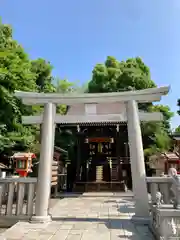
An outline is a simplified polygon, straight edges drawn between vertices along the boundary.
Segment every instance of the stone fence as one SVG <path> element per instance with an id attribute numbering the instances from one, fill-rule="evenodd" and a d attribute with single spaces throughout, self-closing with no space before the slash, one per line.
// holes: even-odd
<path id="1" fill-rule="evenodd" d="M 34 213 L 34 203 L 37 178 L 0 178 L 0 227 L 5 226 L 7 227 L 12 225 L 18 221 L 19 220 L 21 220 L 30 219 L 31 217 Z"/>
<path id="2" fill-rule="evenodd" d="M 166 240 L 180 239 L 180 177 L 177 173 L 170 176 L 156 177 L 147 177 L 148 188 L 150 195 L 150 204 L 151 224 L 151 228 L 157 239 Z"/>
<path id="3" fill-rule="evenodd" d="M 10 177 L 5 178 L 0 178 L 0 227 L 6 227 L 11 226 L 20 220 L 29 220 L 35 213 L 35 198 L 36 192 L 37 178 L 28 177 L 26 178 L 22 178 L 16 177 L 14 178 Z M 67 181 L 67 174 L 56 174 L 57 176 L 54 181 L 54 175 L 52 174 L 51 184 L 51 188 L 55 186 L 55 190 L 51 196 L 52 197 L 56 197 L 58 192 L 66 189 Z"/>

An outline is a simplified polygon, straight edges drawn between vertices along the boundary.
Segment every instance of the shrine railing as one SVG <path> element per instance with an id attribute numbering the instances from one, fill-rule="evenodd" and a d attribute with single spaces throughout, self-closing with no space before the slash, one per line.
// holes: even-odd
<path id="1" fill-rule="evenodd" d="M 37 179 L 35 178 L 0 178 L 0 226 L 4 225 L 10 225 L 14 223 L 10 220 L 14 221 L 22 219 L 27 219 L 31 217 L 34 213 L 34 202 L 35 194 Z M 4 221 L 8 220 L 8 222 Z"/>
<path id="2" fill-rule="evenodd" d="M 151 227 L 157 239 L 165 240 L 176 239 L 180 239 L 180 176 L 176 175 L 171 176 L 157 177 L 147 177 L 147 181 L 149 192 L 149 197 L 151 220 Z"/>

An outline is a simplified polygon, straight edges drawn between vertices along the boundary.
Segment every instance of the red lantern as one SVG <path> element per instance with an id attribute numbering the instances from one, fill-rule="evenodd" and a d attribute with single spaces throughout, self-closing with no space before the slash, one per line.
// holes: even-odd
<path id="1" fill-rule="evenodd" d="M 32 172 L 32 159 L 36 158 L 35 154 L 33 153 L 16 153 L 13 155 L 13 159 L 15 163 L 16 168 L 16 172 L 19 173 L 20 177 L 27 177 L 28 173 L 31 172 Z"/>

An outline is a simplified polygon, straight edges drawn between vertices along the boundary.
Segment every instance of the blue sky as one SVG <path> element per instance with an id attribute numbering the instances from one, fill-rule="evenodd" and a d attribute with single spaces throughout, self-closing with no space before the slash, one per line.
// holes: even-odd
<path id="1" fill-rule="evenodd" d="M 20 42 L 32 59 L 40 57 L 49 60 L 54 67 L 53 74 L 62 78 L 66 78 L 73 82 L 77 80 L 81 83 L 88 81 L 91 77 L 91 73 L 93 68 L 96 63 L 102 63 L 108 55 L 116 57 L 119 60 L 124 60 L 130 57 L 140 56 L 150 68 L 153 80 L 160 86 L 165 85 L 171 85 L 171 91 L 169 95 L 163 98 L 162 103 L 170 106 L 175 113 L 177 110 L 176 102 L 180 95 L 180 89 L 179 87 L 180 77 L 180 0 L 75 0 L 50 0 L 33 0 L 29 1 L 19 0 L 14 1 L 10 0 L 1 0 L 0 15 L 5 23 L 12 24 L 14 29 L 14 38 Z M 176 115 L 171 122 L 173 128 L 180 124 L 180 118 Z"/>

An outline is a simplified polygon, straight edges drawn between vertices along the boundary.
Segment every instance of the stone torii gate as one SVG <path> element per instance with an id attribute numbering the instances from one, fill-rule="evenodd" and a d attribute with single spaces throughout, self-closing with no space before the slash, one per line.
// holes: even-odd
<path id="1" fill-rule="evenodd" d="M 108 122 L 127 121 L 131 163 L 131 168 L 133 184 L 133 190 L 135 202 L 135 213 L 137 217 L 149 217 L 148 195 L 147 192 L 145 168 L 143 146 L 141 133 L 140 120 L 147 121 L 158 121 L 162 120 L 162 115 L 159 113 L 145 113 L 139 112 L 137 103 L 141 103 L 159 101 L 161 100 L 161 96 L 166 95 L 169 91 L 169 87 L 159 87 L 161 88 L 156 88 L 134 91 L 110 93 L 93 93 L 79 94 L 75 93 L 69 94 L 44 93 L 22 92 L 16 92 L 15 96 L 21 99 L 25 105 L 44 105 L 44 111 L 42 116 L 24 116 L 22 120 L 24 124 L 42 124 L 42 133 L 38 179 L 35 210 L 35 216 L 31 217 L 33 222 L 43 222 L 50 221 L 51 219 L 48 213 L 51 178 L 51 165 L 54 146 L 54 140 L 55 124 L 59 123 L 88 122 Z M 124 103 L 126 111 L 126 116 L 119 113 L 117 108 L 117 114 L 102 115 L 90 114 L 71 116 L 63 116 L 56 114 L 56 104 L 64 104 L 70 106 L 76 104 L 84 104 L 87 108 L 90 106 L 102 103 L 112 103 L 114 102 L 120 102 Z"/>

